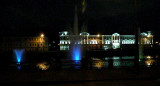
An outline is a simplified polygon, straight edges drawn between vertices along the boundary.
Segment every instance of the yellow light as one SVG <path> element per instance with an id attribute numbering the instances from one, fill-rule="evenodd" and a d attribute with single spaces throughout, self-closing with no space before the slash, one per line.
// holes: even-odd
<path id="1" fill-rule="evenodd" d="M 154 60 L 146 60 L 145 63 L 147 67 L 150 67 L 154 62 Z"/>
<path id="2" fill-rule="evenodd" d="M 39 35 L 42 37 L 44 37 L 44 34 Z"/>
<path id="3" fill-rule="evenodd" d="M 151 59 L 151 56 L 148 56 L 145 58 L 150 59 Z"/>
<path id="4" fill-rule="evenodd" d="M 97 37 L 100 37 L 99 33 L 98 35 L 97 33 Z"/>
<path id="5" fill-rule="evenodd" d="M 146 37 L 151 37 L 151 35 L 149 35 Z"/>
<path id="6" fill-rule="evenodd" d="M 38 63 L 36 66 L 40 69 L 42 70 L 46 70 L 51 66 L 46 63 L 48 62 L 40 62 L 42 63 Z"/>
<path id="7" fill-rule="evenodd" d="M 159 42 L 154 42 L 157 44 Z"/>
<path id="8" fill-rule="evenodd" d="M 104 61 L 97 58 L 93 58 L 93 62 L 94 60 L 95 62 L 93 66 L 99 69 L 103 67 L 104 65 Z"/>

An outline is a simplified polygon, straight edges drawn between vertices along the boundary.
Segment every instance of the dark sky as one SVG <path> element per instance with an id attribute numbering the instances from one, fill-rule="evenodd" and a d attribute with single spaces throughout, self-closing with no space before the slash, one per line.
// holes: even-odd
<path id="1" fill-rule="evenodd" d="M 0 35 L 3 36 L 35 36 L 39 35 L 40 32 L 44 32 L 47 37 L 52 41 L 53 40 L 58 40 L 58 32 L 69 29 L 66 27 L 73 27 L 75 0 L 10 0 L 7 2 L 2 2 L 1 0 L 0 7 L 1 5 L 0 12 Z M 88 32 L 92 34 L 98 34 L 96 33 L 107 34 L 111 34 L 115 32 L 117 32 L 121 34 L 133 34 L 134 30 L 134 0 L 86 0 L 87 2 L 87 6 L 86 11 L 84 14 L 88 24 Z M 141 32 L 142 31 L 152 30 L 154 34 L 157 41 L 159 37 L 158 35 L 160 32 L 159 28 L 160 22 L 160 9 L 159 0 L 137 0 L 138 16 L 138 21 L 139 27 L 141 28 Z M 81 4 L 81 0 L 79 0 L 77 4 L 78 4 L 79 10 L 79 22 L 81 26 L 82 21 L 84 18 L 81 12 L 80 13 Z"/>

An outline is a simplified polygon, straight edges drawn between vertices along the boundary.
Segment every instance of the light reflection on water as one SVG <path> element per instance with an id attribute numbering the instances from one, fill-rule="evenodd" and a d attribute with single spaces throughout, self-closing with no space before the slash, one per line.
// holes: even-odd
<path id="1" fill-rule="evenodd" d="M 119 68 L 130 67 L 134 67 L 135 65 L 135 57 L 133 56 L 121 56 L 123 57 L 118 56 L 114 56 L 112 57 L 98 58 L 99 57 L 95 58 L 97 57 L 91 57 L 90 61 L 89 61 L 85 64 L 87 68 L 89 64 L 90 65 L 91 65 L 92 68 L 95 69 L 109 68 L 111 66 L 113 68 Z M 68 64 L 70 65 L 67 65 L 65 64 L 65 60 L 62 61 L 64 62 L 62 66 L 65 66 L 62 68 L 72 68 L 70 67 L 77 69 L 78 69 L 82 68 L 84 63 L 81 61 L 73 61 L 69 62 L 69 59 L 67 63 Z M 144 56 L 142 62 L 141 60 L 140 66 L 149 67 L 150 67 L 154 64 L 155 64 L 156 61 L 154 60 L 152 56 Z"/>
<path id="2" fill-rule="evenodd" d="M 108 61 L 107 63 L 106 61 L 107 65 L 105 65 L 105 61 L 102 60 L 98 58 L 94 58 L 91 60 L 95 63 L 93 63 L 93 67 L 97 68 L 98 69 L 102 69 L 100 68 L 104 67 L 108 65 Z"/>
<path id="3" fill-rule="evenodd" d="M 73 61 L 73 67 L 76 69 L 80 69 L 81 67 L 81 61 L 80 60 L 77 60 Z"/>
<path id="4" fill-rule="evenodd" d="M 17 65 L 17 70 L 21 70 L 21 65 Z"/>
<path id="5" fill-rule="evenodd" d="M 152 66 L 155 61 L 150 59 L 148 60 L 146 60 L 145 63 L 148 68 L 149 66 L 150 68 L 151 64 Z"/>
<path id="6" fill-rule="evenodd" d="M 50 61 L 38 62 L 36 63 L 36 67 L 41 70 L 45 70 L 57 68 L 66 69 L 84 69 L 82 68 L 89 69 L 99 69 L 116 68 L 127 68 L 134 67 L 135 65 L 135 57 L 133 56 L 114 56 L 112 57 L 104 57 L 106 58 L 94 57 L 87 58 L 80 60 L 75 60 L 65 59 L 61 59 L 58 63 L 55 58 L 54 60 L 49 62 Z M 157 65 L 158 65 L 158 61 L 156 59 L 159 57 L 157 56 L 152 56 L 146 55 L 148 56 L 144 56 L 142 60 L 140 61 L 142 62 L 139 62 L 140 67 L 151 67 Z M 17 66 L 17 69 L 20 70 L 22 70 L 20 69 L 22 68 Z"/>
<path id="7" fill-rule="evenodd" d="M 36 65 L 39 69 L 43 70 L 47 70 L 50 66 L 50 64 L 49 66 L 47 62 L 41 62 Z"/>
<path id="8" fill-rule="evenodd" d="M 154 65 L 158 65 L 157 64 L 158 61 L 154 59 L 157 59 L 158 57 L 159 56 L 155 56 L 155 58 L 152 56 L 147 55 L 147 56 L 142 57 L 144 58 L 144 62 L 142 62 L 142 65 L 145 65 L 146 67 L 150 67 Z"/>

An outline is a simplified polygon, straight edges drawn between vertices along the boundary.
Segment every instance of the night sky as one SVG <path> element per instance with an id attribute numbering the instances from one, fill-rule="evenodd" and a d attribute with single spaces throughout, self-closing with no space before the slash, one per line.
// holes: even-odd
<path id="1" fill-rule="evenodd" d="M 75 2 L 76 3 L 77 3 L 79 16 L 79 28 L 81 28 L 84 19 L 87 23 L 87 27 L 88 27 L 87 31 L 92 34 L 98 34 L 96 33 L 107 34 L 111 34 L 115 32 L 117 32 L 121 34 L 133 34 L 134 30 L 134 0 L 86 0 L 87 4 L 85 13 L 81 13 L 81 0 L 77 0 L 79 1 L 77 2 L 74 0 L 10 0 L 7 2 L 2 2 L 1 0 L 0 7 L 1 5 L 0 12 L 0 35 L 3 36 L 35 36 L 39 35 L 39 33 L 43 32 L 48 37 L 50 41 L 57 41 L 58 43 L 59 38 L 58 36 L 59 32 L 64 30 L 68 30 L 73 27 L 74 13 Z M 160 40 L 158 34 L 159 36 L 160 31 L 159 27 L 160 23 L 160 9 L 159 0 L 137 0 L 137 6 L 138 10 L 137 14 L 138 16 L 138 20 L 139 28 L 140 26 L 142 32 L 144 31 L 148 31 L 148 30 L 152 31 L 155 36 L 155 40 Z M 78 30 L 81 31 L 80 29 Z"/>

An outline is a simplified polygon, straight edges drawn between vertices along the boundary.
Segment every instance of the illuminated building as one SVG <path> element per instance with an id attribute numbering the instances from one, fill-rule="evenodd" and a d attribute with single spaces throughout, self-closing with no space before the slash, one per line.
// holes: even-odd
<path id="1" fill-rule="evenodd" d="M 145 32 L 141 33 L 141 43 L 144 44 L 153 44 L 153 34 L 152 36 L 151 31 L 146 32 L 148 33 L 143 33 Z"/>
<path id="2" fill-rule="evenodd" d="M 33 51 L 31 52 L 35 51 L 42 52 L 48 51 L 48 39 L 47 37 L 43 37 L 39 36 L 41 37 L 6 37 L 2 38 L 2 43 L 0 44 L 1 50 L 2 51 L 13 51 L 15 49 L 25 49 L 25 51 Z"/>
<path id="3" fill-rule="evenodd" d="M 121 35 L 117 33 L 115 33 L 111 35 L 90 35 L 89 33 L 85 32 L 83 32 L 78 35 L 70 35 L 68 31 L 64 31 L 59 33 L 60 37 L 60 50 L 69 50 L 72 45 L 74 44 L 83 45 L 81 46 L 87 50 L 100 50 L 98 49 L 103 50 L 111 49 L 124 48 L 134 48 L 135 46 L 135 35 Z M 147 31 L 149 32 L 144 33 L 146 32 L 141 33 L 140 36 L 141 40 L 141 44 L 147 47 L 152 47 L 153 41 L 153 34 L 152 36 L 151 31 Z M 74 41 L 77 40 L 79 41 Z"/>
<path id="4" fill-rule="evenodd" d="M 79 18 L 78 13 L 77 5 L 75 5 L 75 11 L 73 27 L 73 32 L 71 30 L 70 32 L 66 31 L 59 32 L 60 37 L 60 41 L 59 46 L 60 46 L 60 50 L 69 50 L 71 49 L 73 45 L 81 45 L 82 49 L 91 50 L 105 50 L 112 49 L 123 48 L 121 49 L 128 48 L 135 48 L 135 35 L 123 35 L 116 33 L 114 33 L 110 35 L 99 35 L 101 34 L 95 35 L 91 35 L 87 32 L 86 31 L 87 28 L 83 28 L 83 26 L 82 25 L 82 28 L 81 33 L 78 34 L 79 31 L 78 16 Z M 151 31 L 147 31 L 149 32 L 144 33 L 146 32 L 141 33 L 139 38 L 141 38 L 141 41 L 138 43 L 140 43 L 146 47 L 152 47 L 153 41 L 153 34 L 152 36 Z M 81 7 L 86 7 L 86 2 L 87 1 L 83 0 L 84 1 L 84 5 Z M 70 33 L 74 33 L 74 35 L 70 34 Z M 86 26 L 84 26 L 84 27 L 88 27 Z M 82 14 L 84 15 L 83 12 Z M 84 20 L 86 19 L 85 17 Z M 82 3 L 83 5 L 83 2 Z"/>

